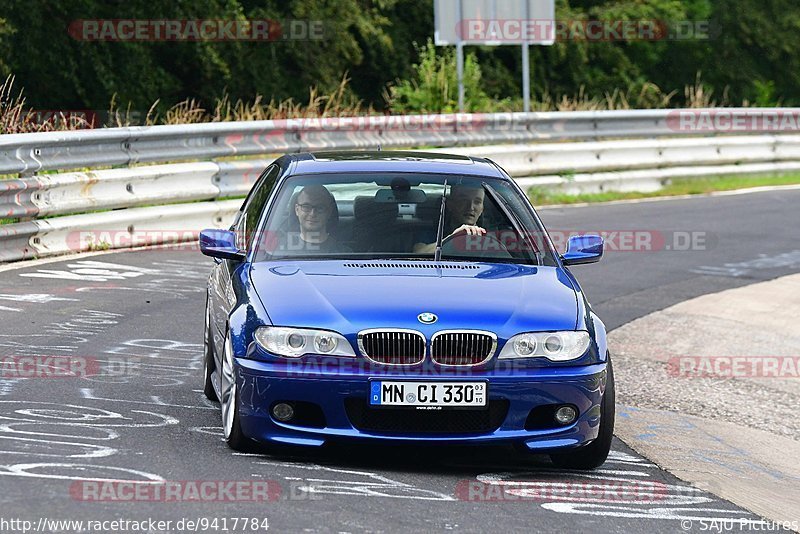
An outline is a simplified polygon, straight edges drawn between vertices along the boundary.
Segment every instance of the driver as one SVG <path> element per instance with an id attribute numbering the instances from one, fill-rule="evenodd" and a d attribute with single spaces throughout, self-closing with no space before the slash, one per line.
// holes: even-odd
<path id="1" fill-rule="evenodd" d="M 447 198 L 445 209 L 445 225 L 443 235 L 443 241 L 449 237 L 461 233 L 477 236 L 486 234 L 486 230 L 476 224 L 483 211 L 484 207 L 485 190 L 479 185 L 453 185 Z M 436 248 L 436 233 L 431 236 L 429 231 L 428 235 L 420 236 L 419 242 L 414 245 L 413 249 L 414 253 L 434 253 Z"/>

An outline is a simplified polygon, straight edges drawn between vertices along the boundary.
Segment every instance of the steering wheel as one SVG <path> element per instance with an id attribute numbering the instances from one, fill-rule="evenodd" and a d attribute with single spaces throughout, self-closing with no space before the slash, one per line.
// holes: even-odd
<path id="1" fill-rule="evenodd" d="M 442 253 L 460 256 L 471 256 L 478 259 L 513 259 L 512 255 L 504 244 L 493 235 L 488 233 L 483 235 L 469 235 L 463 231 L 457 234 L 448 236 L 442 241 Z"/>

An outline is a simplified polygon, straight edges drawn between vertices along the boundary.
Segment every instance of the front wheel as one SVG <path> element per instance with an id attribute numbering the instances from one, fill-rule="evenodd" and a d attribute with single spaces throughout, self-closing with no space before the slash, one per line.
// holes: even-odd
<path id="1" fill-rule="evenodd" d="M 606 388 L 601 403 L 601 413 L 600 426 L 597 438 L 589 444 L 571 452 L 565 453 L 551 454 L 550 457 L 553 463 L 560 468 L 585 470 L 597 468 L 605 462 L 610 450 L 613 436 L 615 412 L 615 393 L 613 369 L 610 357 L 607 357 L 607 377 Z"/>
<path id="2" fill-rule="evenodd" d="M 246 437 L 243 433 L 240 425 L 238 390 L 234 369 L 232 341 L 229 333 L 225 337 L 224 351 L 220 376 L 220 402 L 224 436 L 226 443 L 234 450 L 245 452 L 252 452 L 257 449 L 256 442 Z"/>

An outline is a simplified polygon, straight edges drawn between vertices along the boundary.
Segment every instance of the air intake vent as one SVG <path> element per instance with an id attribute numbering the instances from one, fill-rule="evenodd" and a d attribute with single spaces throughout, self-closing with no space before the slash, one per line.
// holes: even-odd
<path id="1" fill-rule="evenodd" d="M 369 268 L 392 269 L 452 269 L 465 270 L 480 269 L 480 265 L 460 264 L 437 264 L 420 262 L 418 263 L 346 263 L 342 266 L 349 268 L 358 268 L 362 269 Z"/>
<path id="2" fill-rule="evenodd" d="M 370 408 L 365 398 L 346 398 L 344 403 L 347 415 L 353 426 L 358 429 L 364 431 L 387 434 L 407 433 L 412 432 L 419 433 L 449 435 L 458 434 L 482 434 L 492 432 L 499 428 L 507 416 L 510 404 L 507 399 L 489 399 L 487 407 L 478 409 L 463 408 L 448 410 L 416 410 L 404 408 Z"/>
<path id="3" fill-rule="evenodd" d="M 494 353 L 497 344 L 495 335 L 491 332 L 462 330 L 441 331 L 434 334 L 431 344 L 431 355 L 433 360 L 440 365 L 457 366 L 471 366 L 478 365 L 488 360 Z"/>
<path id="4" fill-rule="evenodd" d="M 395 365 L 411 365 L 421 363 L 425 357 L 426 347 L 425 337 L 419 331 L 396 329 L 388 329 L 386 330 L 366 330 L 358 333 L 358 343 L 361 353 L 372 361 L 382 364 Z"/>

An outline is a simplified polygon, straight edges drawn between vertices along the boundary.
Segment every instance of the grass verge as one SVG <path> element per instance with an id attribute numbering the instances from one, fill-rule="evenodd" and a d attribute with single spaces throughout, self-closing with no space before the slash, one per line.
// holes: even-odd
<path id="1" fill-rule="evenodd" d="M 528 191 L 528 195 L 535 206 L 559 204 L 594 203 L 619 200 L 648 198 L 681 195 L 695 195 L 719 191 L 727 191 L 755 187 L 785 185 L 800 184 L 800 173 L 758 176 L 727 176 L 700 178 L 680 178 L 671 180 L 662 189 L 652 192 L 641 192 L 637 191 L 623 192 L 612 191 L 596 193 L 568 194 L 546 188 L 532 186 Z"/>

